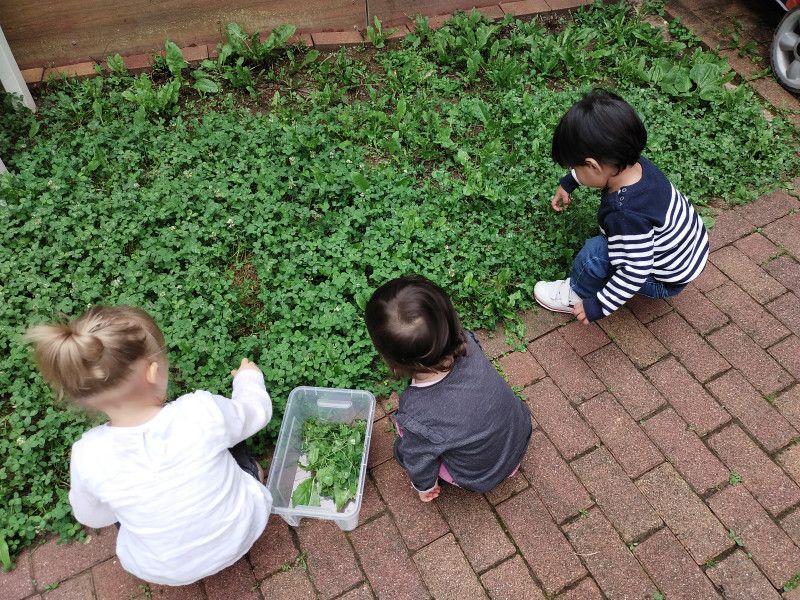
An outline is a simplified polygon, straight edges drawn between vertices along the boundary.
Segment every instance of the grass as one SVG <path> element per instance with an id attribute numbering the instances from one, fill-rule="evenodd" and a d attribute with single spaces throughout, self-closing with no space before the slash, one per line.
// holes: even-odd
<path id="1" fill-rule="evenodd" d="M 504 320 L 512 332 L 521 333 L 516 311 L 531 307 L 535 280 L 562 276 L 584 239 L 595 231 L 596 194 L 580 190 L 566 216 L 552 213 L 548 202 L 562 171 L 549 160 L 549 140 L 558 117 L 591 86 L 614 87 L 640 111 L 649 129 L 648 154 L 698 206 L 716 201 L 746 202 L 798 172 L 796 131 L 781 115 L 769 123 L 750 88 L 727 89 L 728 67 L 684 33 L 679 41 L 668 41 L 625 5 L 597 5 L 578 12 L 572 20 L 488 23 L 477 14 L 459 16 L 435 32 L 423 22 L 399 45 L 322 55 L 314 50 L 286 47 L 287 27 L 262 43 L 232 26 L 219 58 L 191 71 L 172 44 L 153 75 L 129 76 L 117 56 L 109 59 L 110 75 L 89 80 L 54 82 L 40 91 L 38 116 L 27 115 L 4 97 L 0 117 L 0 152 L 12 172 L 0 178 L 0 390 L 0 498 L 0 550 L 7 544 L 11 557 L 48 531 L 70 538 L 82 531 L 72 520 L 67 499 L 69 446 L 92 422 L 79 412 L 54 405 L 19 339 L 25 327 L 59 313 L 75 315 L 94 303 L 129 303 L 150 311 L 164 327 L 171 359 L 172 393 L 199 388 L 225 393 L 231 368 L 245 355 L 261 364 L 276 406 L 275 419 L 255 443 L 259 453 L 276 433 L 287 393 L 299 384 L 368 388 L 384 396 L 395 387 L 373 350 L 362 322 L 362 308 L 372 289 L 391 277 L 416 271 L 436 280 L 451 294 L 467 328 L 490 327 Z M 386 33 L 373 29 L 373 42 L 382 44 Z"/>

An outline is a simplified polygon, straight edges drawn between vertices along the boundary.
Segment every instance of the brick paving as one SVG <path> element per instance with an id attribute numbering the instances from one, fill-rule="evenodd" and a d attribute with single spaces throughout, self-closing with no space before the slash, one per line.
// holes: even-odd
<path id="1" fill-rule="evenodd" d="M 238 600 L 331 600 L 488 598 L 492 600 L 659 598 L 791 599 L 799 592 L 782 593 L 784 584 L 800 572 L 800 214 L 800 180 L 791 193 L 774 192 L 745 207 L 721 212 L 711 233 L 714 254 L 703 275 L 680 296 L 668 302 L 638 298 L 614 316 L 586 329 L 566 316 L 532 310 L 521 315 L 527 327 L 525 352 L 509 347 L 502 332 L 477 332 L 487 354 L 495 358 L 531 409 L 536 426 L 519 474 L 483 497 L 447 486 L 433 504 L 421 504 L 392 456 L 393 428 L 382 407 L 375 425 L 360 527 L 345 534 L 329 523 L 306 520 L 295 530 L 276 517 L 245 558 L 218 574 L 186 588 L 147 585 L 122 571 L 114 555 L 115 528 L 89 532 L 86 543 L 61 545 L 52 539 L 19 555 L 15 571 L 0 574 L 0 600 L 131 600 L 135 598 Z M 540 0 L 524 0 L 502 5 L 509 12 L 529 10 Z"/>

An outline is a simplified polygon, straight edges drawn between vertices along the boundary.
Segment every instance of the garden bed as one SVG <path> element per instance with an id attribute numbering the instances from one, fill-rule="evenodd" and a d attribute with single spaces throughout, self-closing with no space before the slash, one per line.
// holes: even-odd
<path id="1" fill-rule="evenodd" d="M 717 198 L 740 204 L 798 172 L 797 133 L 780 115 L 768 123 L 759 101 L 747 86 L 727 90 L 727 64 L 699 48 L 694 38 L 676 26 L 671 29 L 682 41 L 668 41 L 624 4 L 592 7 L 549 29 L 538 21 L 489 23 L 476 14 L 460 16 L 433 32 L 422 23 L 398 45 L 326 55 L 303 48 L 285 48 L 280 34 L 264 46 L 236 35 L 220 58 L 190 72 L 171 51 L 155 73 L 135 80 L 112 58 L 109 76 L 53 83 L 42 89 L 38 117 L 14 110 L 5 98 L 0 119 L 0 153 L 13 173 L 0 177 L 0 213 L 4 225 L 0 247 L 0 419 L 0 498 L 0 533 L 14 554 L 44 532 L 77 535 L 67 500 L 69 446 L 89 424 L 81 414 L 55 407 L 19 340 L 24 327 L 58 313 L 77 314 L 93 303 L 130 303 L 147 309 L 161 322 L 169 345 L 173 393 L 199 387 L 223 393 L 230 384 L 225 375 L 242 355 L 259 362 L 276 405 L 275 419 L 258 441 L 263 446 L 276 434 L 287 392 L 300 384 L 369 389 L 384 395 L 392 388 L 363 327 L 362 308 L 372 289 L 393 276 L 416 271 L 438 281 L 452 296 L 468 327 L 490 327 L 505 319 L 513 326 L 515 311 L 531 306 L 535 280 L 561 276 L 585 237 L 595 231 L 595 194 L 581 190 L 566 216 L 552 213 L 548 202 L 561 171 L 549 160 L 551 131 L 563 111 L 593 85 L 613 86 L 641 112 L 650 133 L 647 154 L 700 207 Z M 383 34 L 373 31 L 373 43 L 383 46 Z"/>

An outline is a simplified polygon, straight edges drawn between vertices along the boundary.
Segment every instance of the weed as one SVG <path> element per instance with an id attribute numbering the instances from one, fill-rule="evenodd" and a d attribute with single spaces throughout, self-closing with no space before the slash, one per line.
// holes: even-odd
<path id="1" fill-rule="evenodd" d="M 738 473 L 735 471 L 731 471 L 729 477 L 729 483 L 731 486 L 735 486 L 742 481 L 742 476 Z"/>
<path id="2" fill-rule="evenodd" d="M 374 16 L 374 24 L 367 27 L 366 33 L 368 40 L 377 48 L 383 48 L 390 36 L 398 30 L 397 28 L 392 28 L 384 30 L 381 22 L 377 16 Z"/>
<path id="3" fill-rule="evenodd" d="M 48 592 L 56 589 L 60 587 L 60 582 L 55 582 L 53 583 L 47 584 L 43 586 L 43 590 L 44 592 Z"/>
<path id="4" fill-rule="evenodd" d="M 742 547 L 743 543 L 741 539 L 736 533 L 733 529 L 729 529 L 728 533 L 728 537 L 734 541 L 735 542 L 737 546 Z"/>
<path id="5" fill-rule="evenodd" d="M 705 564 L 706 568 L 711 568 L 715 567 L 718 563 L 715 559 L 708 559 Z"/>
<path id="6" fill-rule="evenodd" d="M 661 592 L 657 591 L 652 594 L 652 600 L 666 600 L 666 596 Z"/>
<path id="7" fill-rule="evenodd" d="M 589 511 L 586 509 L 580 509 L 579 512 L 581 518 L 588 518 L 589 516 Z"/>
<path id="8" fill-rule="evenodd" d="M 384 408 L 385 412 L 389 413 L 390 412 L 394 409 L 393 403 L 391 402 L 386 402 L 384 406 Z"/>
<path id="9" fill-rule="evenodd" d="M 784 583 L 783 588 L 784 592 L 788 592 L 793 590 L 800 586 L 800 573 L 797 573 Z"/>

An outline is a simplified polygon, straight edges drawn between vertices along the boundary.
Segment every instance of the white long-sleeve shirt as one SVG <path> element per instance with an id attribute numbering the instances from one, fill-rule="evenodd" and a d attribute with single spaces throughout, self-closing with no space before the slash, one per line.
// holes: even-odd
<path id="1" fill-rule="evenodd" d="M 239 467 L 228 449 L 263 428 L 272 417 L 272 405 L 260 372 L 245 369 L 234 378 L 231 400 L 202 390 L 185 395 L 166 405 L 147 423 L 133 427 L 98 426 L 88 431 L 72 447 L 70 500 L 76 520 L 88 526 L 98 528 L 120 522 L 116 552 L 122 565 L 127 571 L 149 582 L 171 585 L 185 585 L 212 574 L 234 563 L 247 552 L 265 528 L 272 504 L 272 498 L 266 487 Z"/>

